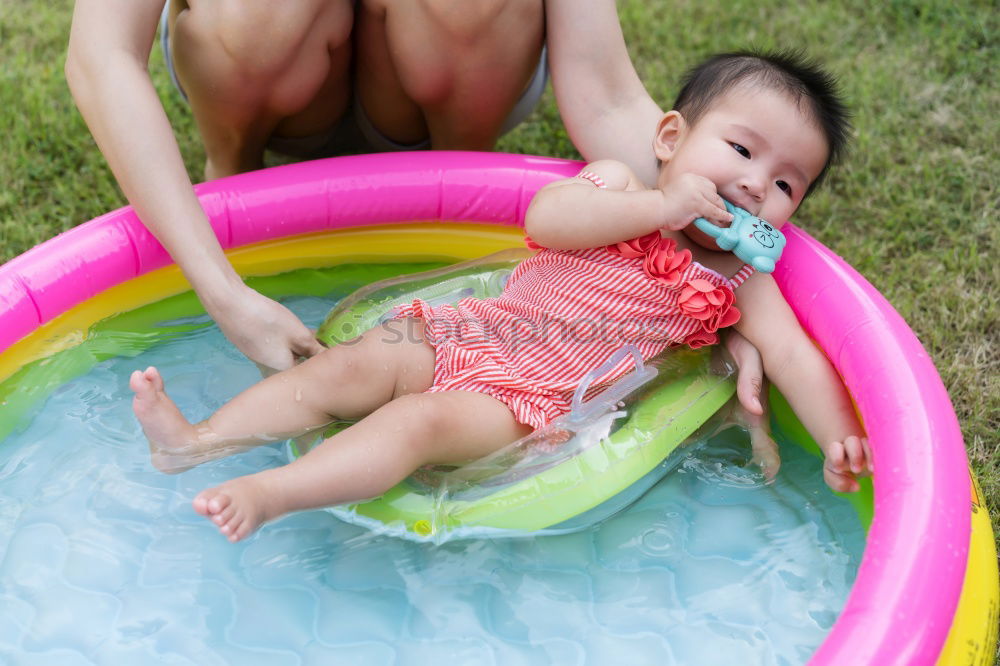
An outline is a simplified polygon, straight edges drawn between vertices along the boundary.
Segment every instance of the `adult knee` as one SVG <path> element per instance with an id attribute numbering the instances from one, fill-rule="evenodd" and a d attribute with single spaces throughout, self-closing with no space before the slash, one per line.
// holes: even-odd
<path id="1" fill-rule="evenodd" d="M 397 65 L 405 91 L 415 103 L 426 108 L 447 103 L 456 91 L 456 85 L 467 86 L 469 81 L 460 79 L 460 71 L 470 63 L 509 62 L 513 29 L 523 36 L 536 28 L 541 35 L 543 22 L 543 3 L 539 0 L 477 0 L 473 2 L 455 3 L 451 0 L 414 0 L 403 8 L 391 0 L 364 0 L 364 7 L 385 14 L 395 13 L 403 19 L 396 26 L 421 26 L 426 32 L 423 39 L 414 39 L 407 31 L 405 38 L 387 27 L 390 50 L 400 56 Z M 462 91 L 479 94 L 488 91 L 496 82 L 476 77 L 473 81 L 481 81 L 482 91 Z"/>
<path id="2" fill-rule="evenodd" d="M 303 48 L 321 32 L 326 48 L 333 48 L 349 40 L 353 19 L 353 6 L 350 0 L 300 0 L 288 3 L 265 0 L 213 0 L 212 2 L 196 3 L 178 17 L 174 31 L 175 52 L 179 55 L 190 50 L 197 54 L 214 54 L 216 58 L 206 58 L 207 62 L 227 67 L 239 75 L 240 85 L 245 85 L 248 79 L 264 81 L 279 75 L 295 61 Z"/>

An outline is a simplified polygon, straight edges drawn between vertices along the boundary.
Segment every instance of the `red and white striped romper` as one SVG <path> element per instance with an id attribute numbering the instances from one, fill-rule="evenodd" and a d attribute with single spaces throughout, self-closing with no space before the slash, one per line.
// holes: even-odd
<path id="1" fill-rule="evenodd" d="M 634 344 L 648 361 L 669 346 L 685 344 L 695 347 L 718 342 L 717 329 L 737 322 L 740 313 L 733 305 L 733 291 L 753 273 L 753 267 L 745 266 L 731 279 L 692 261 L 689 250 L 676 251 L 676 242 L 654 233 L 610 246 L 580 250 L 555 250 L 544 248 L 515 268 L 500 296 L 486 299 L 464 298 L 455 305 L 432 306 L 420 299 L 396 309 L 395 316 L 424 318 L 426 338 L 436 353 L 432 392 L 463 390 L 487 394 L 506 404 L 519 422 L 537 429 L 570 410 L 572 395 L 587 372 L 602 364 L 625 344 Z M 605 387 L 633 368 L 628 356 L 592 384 L 587 396 Z M 594 181 L 593 174 L 584 171 L 581 176 Z M 539 247 L 527 238 L 528 247 Z"/>

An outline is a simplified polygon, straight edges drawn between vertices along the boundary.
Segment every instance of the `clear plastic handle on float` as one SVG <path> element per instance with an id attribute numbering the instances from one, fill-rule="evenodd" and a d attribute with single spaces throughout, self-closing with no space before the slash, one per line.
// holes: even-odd
<path id="1" fill-rule="evenodd" d="M 571 403 L 571 410 L 567 417 L 568 424 L 576 424 L 589 420 L 603 412 L 615 409 L 616 405 L 637 389 L 651 380 L 657 375 L 657 369 L 644 363 L 641 353 L 635 345 L 627 344 L 613 353 L 606 362 L 586 373 L 574 393 Z M 583 399 L 593 382 L 610 372 L 628 355 L 632 355 L 635 371 L 620 378 L 605 390 L 585 403 Z"/>

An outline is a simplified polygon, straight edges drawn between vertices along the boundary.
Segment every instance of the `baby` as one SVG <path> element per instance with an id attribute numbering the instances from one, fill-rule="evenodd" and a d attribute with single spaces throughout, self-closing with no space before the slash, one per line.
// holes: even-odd
<path id="1" fill-rule="evenodd" d="M 529 245 L 540 251 L 517 267 L 499 298 L 462 300 L 455 306 L 432 306 L 420 300 L 396 310 L 396 316 L 350 343 L 333 347 L 244 391 L 201 424 L 190 425 L 170 399 L 156 368 L 133 372 L 134 410 L 149 440 L 153 464 L 171 473 L 241 450 L 317 430 L 333 420 L 358 420 L 288 465 L 233 479 L 196 495 L 192 505 L 234 543 L 265 522 L 290 512 L 376 497 L 425 464 L 457 464 L 485 456 L 569 411 L 571 397 L 584 375 L 626 344 L 635 345 L 649 359 L 670 346 L 715 344 L 719 327 L 734 326 L 761 351 L 767 373 L 825 452 L 824 478 L 835 491 L 857 490 L 856 476 L 871 470 L 871 456 L 850 400 L 833 368 L 807 337 L 769 275 L 755 273 L 690 223 L 700 216 L 723 227 L 732 220 L 723 198 L 780 228 L 842 150 L 849 125 L 831 79 L 820 70 L 787 54 L 737 54 L 717 55 L 692 70 L 673 109 L 661 118 L 651 141 L 660 163 L 657 187 L 649 190 L 624 164 L 608 160 L 589 164 L 578 176 L 551 183 L 538 192 L 525 216 Z M 632 368 L 628 358 L 596 380 L 592 390 L 603 388 Z"/>

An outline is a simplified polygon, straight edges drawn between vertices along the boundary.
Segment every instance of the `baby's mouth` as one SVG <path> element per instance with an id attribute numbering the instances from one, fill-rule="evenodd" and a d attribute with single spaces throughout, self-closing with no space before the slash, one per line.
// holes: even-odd
<path id="1" fill-rule="evenodd" d="M 758 212 L 755 208 L 754 202 L 749 202 L 740 197 L 727 197 L 726 198 L 734 205 L 746 211 L 755 217 L 759 217 Z"/>

